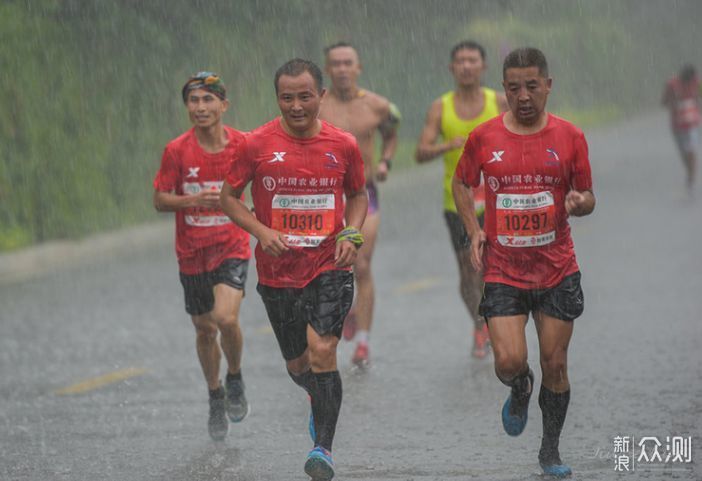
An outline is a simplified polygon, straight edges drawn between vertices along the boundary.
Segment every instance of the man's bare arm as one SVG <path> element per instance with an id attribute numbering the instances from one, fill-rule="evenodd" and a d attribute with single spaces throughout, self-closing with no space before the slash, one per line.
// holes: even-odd
<path id="1" fill-rule="evenodd" d="M 463 137 L 458 137 L 448 142 L 436 143 L 441 133 L 441 126 L 442 106 L 441 99 L 437 99 L 432 104 L 426 116 L 425 123 L 416 148 L 415 155 L 416 162 L 422 163 L 432 160 L 448 151 L 458 148 L 464 145 L 466 139 Z"/>

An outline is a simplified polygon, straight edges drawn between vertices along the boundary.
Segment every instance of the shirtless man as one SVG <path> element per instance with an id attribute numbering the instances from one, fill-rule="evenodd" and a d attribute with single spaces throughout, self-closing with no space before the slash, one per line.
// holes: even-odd
<path id="1" fill-rule="evenodd" d="M 351 44 L 340 42 L 325 48 L 326 71 L 332 83 L 322 105 L 319 118 L 355 135 L 364 162 L 369 200 L 368 214 L 361 230 L 365 241 L 354 264 L 354 273 L 357 286 L 357 295 L 355 303 L 344 324 L 344 338 L 348 340 L 355 339 L 356 345 L 351 362 L 358 366 L 367 366 L 369 359 L 368 341 L 373 318 L 374 296 L 374 284 L 370 266 L 380 220 L 377 189 L 373 180 L 383 181 L 387 178 L 397 143 L 397 129 L 400 119 L 399 112 L 387 99 L 359 87 L 357 81 L 362 69 L 357 51 Z M 380 131 L 382 142 L 380 162 L 373 164 L 375 131 Z"/>

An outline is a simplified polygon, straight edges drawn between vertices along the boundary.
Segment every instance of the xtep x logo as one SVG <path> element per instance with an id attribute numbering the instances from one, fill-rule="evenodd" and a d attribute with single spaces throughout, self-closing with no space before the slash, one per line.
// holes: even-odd
<path id="1" fill-rule="evenodd" d="M 268 163 L 284 162 L 284 158 L 283 157 L 285 156 L 286 152 L 273 152 L 274 158 L 268 161 Z"/>
<path id="2" fill-rule="evenodd" d="M 493 151 L 492 154 L 493 155 L 492 159 L 487 162 L 488 163 L 497 162 L 501 162 L 503 159 L 501 157 L 504 153 L 504 151 Z"/>
<path id="3" fill-rule="evenodd" d="M 189 167 L 189 172 L 186 178 L 192 177 L 196 178 L 198 177 L 198 173 L 200 169 L 200 167 Z"/>

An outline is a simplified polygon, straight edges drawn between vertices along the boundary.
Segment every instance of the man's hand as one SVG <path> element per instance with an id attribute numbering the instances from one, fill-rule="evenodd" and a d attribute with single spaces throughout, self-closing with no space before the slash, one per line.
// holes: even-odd
<path id="1" fill-rule="evenodd" d="M 470 256 L 471 263 L 475 270 L 478 272 L 482 271 L 483 267 L 482 261 L 484 246 L 486 242 L 486 235 L 484 231 L 480 230 L 477 234 L 471 237 Z"/>
<path id="2" fill-rule="evenodd" d="M 216 190 L 203 190 L 198 193 L 193 195 L 195 204 L 198 207 L 215 209 L 220 207 L 220 192 Z"/>
<path id="3" fill-rule="evenodd" d="M 595 199 L 593 193 L 590 191 L 584 191 L 570 190 L 565 198 L 565 207 L 568 214 L 575 216 L 582 216 L 590 214 L 593 210 L 595 205 Z"/>
<path id="4" fill-rule="evenodd" d="M 269 228 L 265 228 L 258 238 L 262 249 L 265 253 L 274 257 L 278 257 L 291 248 L 287 245 L 284 234 L 278 231 Z"/>
<path id="5" fill-rule="evenodd" d="M 465 144 L 467 140 L 467 137 L 460 136 L 452 139 L 448 142 L 449 150 L 452 150 L 464 147 Z"/>
<path id="6" fill-rule="evenodd" d="M 355 244 L 348 240 L 344 240 L 336 243 L 335 258 L 335 265 L 341 268 L 351 266 L 355 262 L 358 253 L 358 249 Z"/>
<path id="7" fill-rule="evenodd" d="M 385 181 L 387 178 L 389 170 L 390 170 L 388 164 L 385 160 L 381 160 L 378 164 L 377 170 L 376 173 L 376 179 L 381 182 Z"/>

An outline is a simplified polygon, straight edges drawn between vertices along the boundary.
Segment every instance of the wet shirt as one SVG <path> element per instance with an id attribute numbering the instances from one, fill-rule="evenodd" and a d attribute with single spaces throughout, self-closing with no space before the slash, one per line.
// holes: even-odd
<path id="1" fill-rule="evenodd" d="M 695 77 L 692 81 L 685 83 L 681 82 L 678 78 L 674 78 L 669 81 L 667 85 L 668 91 L 671 101 L 671 120 L 673 129 L 678 130 L 686 130 L 699 126 L 702 120 L 700 112 L 699 100 L 700 90 L 700 81 Z"/>
<path id="2" fill-rule="evenodd" d="M 232 258 L 245 259 L 250 258 L 249 234 L 231 222 L 229 218 L 219 209 L 207 209 L 199 207 L 191 207 L 175 211 L 176 225 L 176 251 L 180 272 L 190 275 L 213 271 L 226 259 Z M 234 150 L 244 137 L 242 133 L 225 125 L 225 131 L 229 141 L 225 149 L 218 153 L 208 153 L 199 145 L 193 128 L 168 143 L 163 153 L 161 166 L 154 180 L 154 189 L 161 192 L 173 192 L 179 195 L 192 195 L 204 190 L 220 191 L 225 177 L 228 172 Z"/>
<path id="3" fill-rule="evenodd" d="M 500 114 L 496 91 L 483 87 L 484 103 L 483 110 L 476 116 L 467 120 L 459 117 L 455 107 L 455 91 L 450 91 L 441 96 L 442 107 L 441 124 L 441 135 L 446 142 L 458 137 L 467 137 L 472 130 L 482 123 Z M 457 148 L 448 151 L 443 155 L 444 163 L 444 176 L 443 180 L 444 190 L 444 211 L 457 212 L 452 191 L 452 179 L 463 149 Z M 484 189 L 481 185 L 474 190 L 476 215 L 481 216 L 484 210 Z"/>
<path id="4" fill-rule="evenodd" d="M 316 136 L 304 139 L 293 137 L 284 131 L 278 118 L 260 127 L 249 134 L 237 150 L 226 181 L 235 189 L 244 188 L 250 181 L 255 214 L 261 223 L 284 234 L 290 249 L 279 257 L 270 256 L 263 251 L 259 243 L 256 248 L 256 260 L 259 282 L 270 287 L 303 287 L 323 272 L 337 268 L 334 264 L 336 234 L 343 229 L 345 208 L 344 193 L 361 190 L 365 183 L 362 158 L 356 142 L 352 135 L 323 121 L 321 130 Z"/>
<path id="5" fill-rule="evenodd" d="M 537 289 L 554 287 L 566 276 L 578 270 L 565 204 L 565 196 L 572 188 L 579 191 L 592 190 L 591 172 L 588 155 L 588 148 L 583 132 L 567 121 L 550 114 L 545 128 L 533 135 L 518 135 L 507 130 L 503 122 L 504 114 L 481 125 L 470 134 L 455 174 L 465 184 L 475 188 L 480 184 L 481 174 L 485 180 L 486 206 L 484 228 L 488 242 L 484 252 L 484 277 L 486 282 L 501 283 L 524 289 Z"/>

